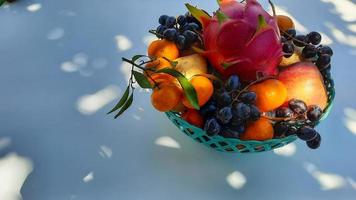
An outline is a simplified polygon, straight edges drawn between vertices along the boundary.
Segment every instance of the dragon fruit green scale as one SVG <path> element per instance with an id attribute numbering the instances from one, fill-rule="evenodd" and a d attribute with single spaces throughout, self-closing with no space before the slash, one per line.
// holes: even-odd
<path id="1" fill-rule="evenodd" d="M 258 74 L 265 76 L 270 76 L 277 75 L 278 71 L 278 67 L 283 55 L 278 26 L 275 17 L 268 14 L 256 0 L 247 0 L 246 3 L 240 3 L 234 0 L 219 0 L 220 9 L 211 17 L 201 10 L 187 4 L 189 11 L 203 24 L 203 40 L 205 48 L 201 53 L 206 56 L 217 71 L 226 77 L 235 74 L 239 75 L 241 79 L 248 82 L 256 80 Z"/>

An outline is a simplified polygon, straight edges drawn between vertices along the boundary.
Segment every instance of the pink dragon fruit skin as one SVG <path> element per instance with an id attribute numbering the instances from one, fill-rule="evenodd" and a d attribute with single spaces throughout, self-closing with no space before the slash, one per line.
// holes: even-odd
<path id="1" fill-rule="evenodd" d="M 217 14 L 213 17 L 208 19 L 203 13 L 193 15 L 199 19 L 203 25 L 203 37 L 205 49 L 204 55 L 207 57 L 216 70 L 226 77 L 235 74 L 239 75 L 242 80 L 248 82 L 256 80 L 257 74 L 261 73 L 265 76 L 277 75 L 278 71 L 278 66 L 282 57 L 282 46 L 280 40 L 279 30 L 275 18 L 268 14 L 256 0 L 247 0 L 246 4 L 231 0 L 220 0 L 220 9 L 218 12 L 222 13 L 227 18 L 223 21 L 219 20 Z"/>

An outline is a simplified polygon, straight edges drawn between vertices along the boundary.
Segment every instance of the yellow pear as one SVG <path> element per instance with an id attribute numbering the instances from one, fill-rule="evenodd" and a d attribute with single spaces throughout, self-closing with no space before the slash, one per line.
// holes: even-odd
<path id="1" fill-rule="evenodd" d="M 191 79 L 194 76 L 200 74 L 206 74 L 208 71 L 207 67 L 207 63 L 206 59 L 202 56 L 198 54 L 192 54 L 194 55 L 184 56 L 186 57 L 181 57 L 175 60 L 174 61 L 178 62 L 175 68 L 175 70 L 176 70 L 183 74 L 187 79 Z"/>

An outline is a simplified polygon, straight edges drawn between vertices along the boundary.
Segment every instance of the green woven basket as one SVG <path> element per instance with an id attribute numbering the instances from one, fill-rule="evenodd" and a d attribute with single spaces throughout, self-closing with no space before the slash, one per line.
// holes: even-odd
<path id="1" fill-rule="evenodd" d="M 263 141 L 245 141 L 237 139 L 231 138 L 225 138 L 221 136 L 215 136 L 211 137 L 207 135 L 205 131 L 197 127 L 190 124 L 184 120 L 176 113 L 170 112 L 165 113 L 169 119 L 184 133 L 188 136 L 196 141 L 216 150 L 224 152 L 229 152 L 252 153 L 268 151 L 281 147 L 290 143 L 296 140 L 298 136 L 294 135 L 287 137 L 278 139 L 274 139 Z M 334 81 L 332 80 L 330 71 L 323 72 L 324 81 L 327 89 L 328 104 L 322 117 L 315 125 L 317 125 L 328 116 L 331 110 L 333 103 L 335 95 Z"/>

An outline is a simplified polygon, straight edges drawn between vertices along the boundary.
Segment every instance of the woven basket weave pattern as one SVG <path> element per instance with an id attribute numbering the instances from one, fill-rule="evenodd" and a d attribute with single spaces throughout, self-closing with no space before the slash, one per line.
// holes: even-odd
<path id="1" fill-rule="evenodd" d="M 190 124 L 181 118 L 178 114 L 171 112 L 167 112 L 166 114 L 169 119 L 184 133 L 196 141 L 216 150 L 224 152 L 229 152 L 252 153 L 268 151 L 281 147 L 290 143 L 296 140 L 298 136 L 294 135 L 287 137 L 278 139 L 274 139 L 263 141 L 245 141 L 233 138 L 225 138 L 221 136 L 215 136 L 211 137 L 207 135 L 205 131 L 201 129 Z M 331 110 L 335 95 L 334 82 L 331 77 L 330 71 L 323 74 L 324 80 L 327 91 L 328 101 L 328 105 L 320 121 L 315 124 L 315 126 L 327 117 Z"/>

